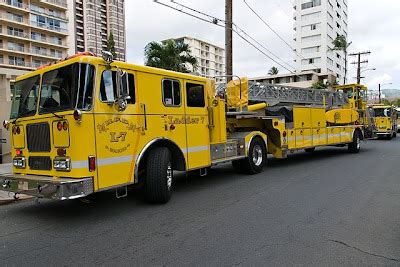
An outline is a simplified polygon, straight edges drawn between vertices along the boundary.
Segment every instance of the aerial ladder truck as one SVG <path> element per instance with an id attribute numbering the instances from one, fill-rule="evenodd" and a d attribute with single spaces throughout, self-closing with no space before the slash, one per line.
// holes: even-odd
<path id="1" fill-rule="evenodd" d="M 268 153 L 279 159 L 286 158 L 290 153 L 301 150 L 311 152 L 318 146 L 347 146 L 350 152 L 357 153 L 360 149 L 362 140 L 372 133 L 366 102 L 367 88 L 357 84 L 338 87 L 333 91 L 296 88 L 259 83 L 242 78 L 232 81 L 223 89 L 217 91 L 214 80 L 202 77 L 115 61 L 109 53 L 103 53 L 103 58 L 88 53 L 76 55 L 17 78 L 14 88 L 14 96 L 10 121 L 4 121 L 4 127 L 10 131 L 12 143 L 13 173 L 0 176 L 0 184 L 5 191 L 61 200 L 80 198 L 105 190 L 115 190 L 118 197 L 126 196 L 128 186 L 139 185 L 143 188 L 149 201 L 163 204 L 170 199 L 174 186 L 174 173 L 178 171 L 199 171 L 201 175 L 206 175 L 209 168 L 222 163 L 231 162 L 238 170 L 252 174 L 260 173 L 264 168 Z"/>

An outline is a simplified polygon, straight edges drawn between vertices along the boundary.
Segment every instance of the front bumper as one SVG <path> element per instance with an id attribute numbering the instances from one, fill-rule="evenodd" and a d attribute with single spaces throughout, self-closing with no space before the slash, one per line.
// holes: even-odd
<path id="1" fill-rule="evenodd" d="M 377 132 L 378 137 L 380 135 L 389 135 L 392 133 L 389 131 L 385 132 Z"/>
<path id="2" fill-rule="evenodd" d="M 51 177 L 47 176 L 27 175 L 5 174 L 0 176 L 0 190 L 20 194 L 24 194 L 44 198 L 48 198 L 62 200 L 74 199 L 86 196 L 94 192 L 93 182 L 93 178 L 91 177 L 79 179 L 63 178 Z"/>

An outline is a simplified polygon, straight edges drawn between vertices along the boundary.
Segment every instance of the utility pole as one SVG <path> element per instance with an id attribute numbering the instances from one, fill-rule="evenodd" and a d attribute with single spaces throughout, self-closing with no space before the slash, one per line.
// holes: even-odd
<path id="1" fill-rule="evenodd" d="M 350 63 L 357 66 L 357 84 L 360 84 L 361 82 L 361 64 L 366 63 L 368 63 L 368 60 L 361 60 L 361 56 L 364 55 L 368 55 L 372 53 L 369 51 L 365 51 L 367 52 L 363 52 L 353 53 L 348 56 L 355 56 L 357 57 L 357 61 Z"/>
<path id="2" fill-rule="evenodd" d="M 378 97 L 379 101 L 378 99 L 379 103 L 378 101 L 379 105 L 381 102 L 381 84 L 378 84 Z"/>
<path id="3" fill-rule="evenodd" d="M 226 23 L 225 28 L 225 75 L 227 75 L 226 79 L 227 83 L 232 80 L 233 70 L 233 55 L 232 57 L 233 52 L 232 35 L 233 17 L 233 13 L 232 0 L 225 0 L 225 19 Z"/>

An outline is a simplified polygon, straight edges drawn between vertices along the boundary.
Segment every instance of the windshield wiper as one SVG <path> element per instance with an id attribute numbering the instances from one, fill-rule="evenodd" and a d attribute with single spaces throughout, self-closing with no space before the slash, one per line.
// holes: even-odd
<path id="1" fill-rule="evenodd" d="M 64 119 L 64 116 L 56 114 L 55 112 L 49 112 L 52 114 L 56 117 L 62 119 Z"/>

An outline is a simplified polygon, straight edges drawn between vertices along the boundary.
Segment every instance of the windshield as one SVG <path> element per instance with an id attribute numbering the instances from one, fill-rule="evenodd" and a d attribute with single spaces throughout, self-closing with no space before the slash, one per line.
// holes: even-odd
<path id="1" fill-rule="evenodd" d="M 41 114 L 75 109 L 90 110 L 92 107 L 93 81 L 94 77 L 94 66 L 87 64 L 76 63 L 71 65 L 48 72 L 43 75 L 42 82 L 42 87 L 41 91 L 39 113 Z"/>
<path id="2" fill-rule="evenodd" d="M 13 119 L 20 117 L 30 116 L 35 114 L 37 105 L 39 88 L 40 82 L 40 76 L 38 75 L 33 77 L 18 81 L 14 84 L 14 88 L 12 109 L 11 111 L 10 118 Z"/>
<path id="3" fill-rule="evenodd" d="M 391 115 L 391 109 L 389 108 L 376 108 L 374 109 L 375 117 L 390 117 Z"/>

